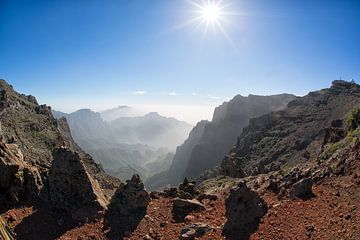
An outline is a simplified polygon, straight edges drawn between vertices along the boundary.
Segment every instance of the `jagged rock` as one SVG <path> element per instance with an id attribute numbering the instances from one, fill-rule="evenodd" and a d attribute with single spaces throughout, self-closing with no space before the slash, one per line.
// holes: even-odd
<path id="1" fill-rule="evenodd" d="M 29 166 L 25 166 L 24 170 L 23 168 L 24 181 L 24 185 L 26 189 L 26 190 L 32 197 L 37 196 L 41 193 L 41 189 L 43 188 L 43 183 L 41 178 L 40 173 L 36 167 Z"/>
<path id="2" fill-rule="evenodd" d="M 15 144 L 7 144 L 0 140 L 0 203 L 1 201 L 1 195 L 4 195 L 4 200 L 9 204 L 16 204 L 19 200 L 28 199 L 34 196 L 38 195 L 43 185 L 39 173 L 36 168 L 30 166 L 24 161 L 23 156 L 19 147 Z"/>
<path id="3" fill-rule="evenodd" d="M 109 211 L 116 212 L 121 215 L 130 215 L 139 211 L 142 212 L 146 212 L 147 207 L 150 201 L 150 197 L 148 193 L 144 188 L 143 183 L 140 178 L 136 173 L 131 179 L 126 181 L 128 182 L 125 184 L 122 183 L 111 200 L 109 207 Z"/>
<path id="4" fill-rule="evenodd" d="M 173 215 L 175 221 L 183 221 L 187 214 L 188 215 L 190 212 L 203 210 L 206 208 L 205 207 L 202 203 L 195 199 L 189 200 L 190 199 L 185 199 L 175 198 L 173 201 L 173 207 L 172 211 Z"/>
<path id="5" fill-rule="evenodd" d="M 97 181 L 92 178 L 86 170 L 81 156 L 77 153 L 68 148 L 58 148 L 54 150 L 53 155 L 54 160 L 49 173 L 49 188 L 50 200 L 55 210 L 59 212 L 65 211 L 65 212 L 69 213 L 74 220 L 85 220 L 93 216 L 100 211 L 106 209 L 107 202 L 103 194 Z"/>
<path id="6" fill-rule="evenodd" d="M 6 144 L 2 142 L 0 142 L 0 188 L 2 189 L 6 189 L 10 188 L 11 185 L 15 175 L 23 169 L 25 164 L 20 149 L 17 148 L 15 144 Z"/>
<path id="7" fill-rule="evenodd" d="M 164 197 L 169 197 L 174 198 L 178 196 L 178 189 L 173 187 L 171 188 L 165 188 L 163 192 L 164 192 Z"/>
<path id="8" fill-rule="evenodd" d="M 195 237 L 199 237 L 203 236 L 207 233 L 213 230 L 213 228 L 208 225 L 204 223 L 196 223 L 194 224 L 188 225 L 181 229 L 179 239 L 187 240 L 191 239 L 195 239 Z"/>
<path id="9" fill-rule="evenodd" d="M 139 176 L 140 175 L 134 174 L 130 180 L 127 180 L 126 184 L 122 183 L 120 185 L 116 192 L 112 198 L 107 210 L 105 218 L 105 224 L 110 230 L 108 234 L 108 238 L 113 239 L 118 239 L 124 236 L 125 232 L 132 232 L 137 226 L 144 217 L 145 217 L 148 205 L 150 202 L 150 196 L 148 192 L 144 189 L 144 185 Z"/>
<path id="10" fill-rule="evenodd" d="M 304 178 L 294 184 L 290 190 L 290 197 L 293 198 L 300 197 L 298 198 L 311 197 L 313 194 L 312 189 L 312 185 L 313 183 L 311 178 Z"/>
<path id="11" fill-rule="evenodd" d="M 279 193 L 279 183 L 276 179 L 270 178 L 269 178 L 265 187 L 267 190 L 272 192 L 276 194 Z"/>
<path id="12" fill-rule="evenodd" d="M 160 196 L 159 192 L 155 191 L 152 191 L 150 194 L 150 198 L 153 199 L 159 199 L 160 197 Z"/>
<path id="13" fill-rule="evenodd" d="M 178 193 L 178 197 L 182 199 L 193 199 L 194 197 L 194 196 L 187 192 L 185 192 L 180 190 Z"/>
<path id="14" fill-rule="evenodd" d="M 199 195 L 197 199 L 200 201 L 202 201 L 206 199 L 210 200 L 211 201 L 216 201 L 218 198 L 218 196 L 213 194 L 208 194 L 202 193 L 204 194 Z"/>
<path id="15" fill-rule="evenodd" d="M 193 228 L 184 227 L 186 228 L 182 228 L 180 232 L 179 240 L 194 240 L 196 235 L 196 230 Z"/>
<path id="16" fill-rule="evenodd" d="M 250 234 L 257 229 L 260 219 L 266 214 L 267 210 L 267 205 L 265 201 L 255 192 L 249 189 L 243 181 L 240 181 L 236 188 L 231 189 L 229 197 L 225 200 L 226 213 L 227 221 L 224 226 L 223 231 L 223 235 L 228 239 L 233 239 L 239 240 L 248 239 Z"/>
<path id="17" fill-rule="evenodd" d="M 198 195 L 199 193 L 199 192 L 195 184 L 195 182 L 190 182 L 185 176 L 183 183 L 179 185 L 179 191 L 183 191 L 185 193 L 189 193 L 192 198 Z"/>

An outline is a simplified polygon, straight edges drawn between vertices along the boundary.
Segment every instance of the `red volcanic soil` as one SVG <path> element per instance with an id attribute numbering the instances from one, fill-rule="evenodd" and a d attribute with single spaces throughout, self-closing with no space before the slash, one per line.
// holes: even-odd
<path id="1" fill-rule="evenodd" d="M 271 208 L 263 219 L 257 231 L 251 237 L 251 239 L 272 239 L 276 240 L 287 239 L 317 239 L 321 240 L 328 239 L 360 239 L 360 191 L 358 175 L 355 174 L 351 176 L 339 177 L 326 180 L 323 184 L 314 186 L 313 191 L 316 195 L 314 198 L 307 200 L 298 199 L 294 200 L 278 201 L 273 195 L 266 195 L 265 198 Z"/>
<path id="2" fill-rule="evenodd" d="M 356 173 L 350 176 L 329 178 L 320 185 L 316 185 L 312 188 L 316 196 L 307 200 L 278 200 L 275 195 L 266 192 L 263 196 L 269 206 L 269 210 L 260 223 L 258 230 L 251 235 L 251 239 L 277 240 L 286 239 L 360 239 L 360 174 Z M 193 223 L 206 223 L 215 230 L 198 239 L 224 239 L 221 235 L 222 225 L 226 222 L 225 215 L 224 200 L 226 196 L 222 195 L 214 202 L 205 201 L 206 210 L 194 213 L 187 217 L 188 221 L 184 223 L 175 223 L 172 219 L 172 198 L 153 199 L 148 208 L 147 214 L 141 221 L 133 233 L 129 233 L 125 239 L 178 239 L 180 230 L 187 225 Z M 9 221 L 11 226 L 18 235 L 18 239 L 105 239 L 107 230 L 104 226 L 103 215 L 100 215 L 95 221 L 78 226 L 63 225 L 61 218 L 60 220 L 51 215 L 46 207 L 25 206 L 9 210 L 5 213 L 5 218 Z"/>

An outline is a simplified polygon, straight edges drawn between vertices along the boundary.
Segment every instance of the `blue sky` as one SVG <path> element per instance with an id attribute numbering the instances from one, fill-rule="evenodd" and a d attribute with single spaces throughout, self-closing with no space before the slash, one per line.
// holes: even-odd
<path id="1" fill-rule="evenodd" d="M 328 87 L 331 81 L 340 77 L 360 82 L 360 1 L 352 0 L 325 1 L 315 0 L 247 0 L 223 1 L 227 11 L 237 14 L 222 17 L 226 20 L 221 23 L 228 36 L 228 40 L 216 27 L 212 27 L 204 34 L 205 26 L 197 23 L 183 24 L 196 16 L 194 5 L 185 0 L 89 0 L 33 1 L 0 0 L 0 78 L 6 79 L 19 91 L 36 96 L 40 102 L 49 104 L 60 110 L 68 111 L 81 107 L 100 109 L 122 104 L 146 106 L 153 112 L 162 107 L 165 115 L 167 107 L 172 109 L 167 113 L 194 123 L 199 118 L 209 118 L 213 107 L 237 94 L 246 95 L 250 93 L 263 95 L 286 92 L 303 95 L 312 90 Z M 193 110 L 186 113 L 186 106 Z"/>

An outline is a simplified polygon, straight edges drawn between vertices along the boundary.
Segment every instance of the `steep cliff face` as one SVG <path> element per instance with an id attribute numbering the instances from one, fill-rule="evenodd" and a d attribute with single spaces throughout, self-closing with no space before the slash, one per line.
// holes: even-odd
<path id="1" fill-rule="evenodd" d="M 354 83 L 342 81 L 334 81 L 331 88 L 309 93 L 306 97 L 298 98 L 290 102 L 286 110 L 271 113 L 251 120 L 249 126 L 245 128 L 240 136 L 237 144 L 223 160 L 221 164 L 221 173 L 233 177 L 240 177 L 262 173 L 264 173 L 282 168 L 288 168 L 313 159 L 317 159 L 326 144 L 330 143 L 338 138 L 343 137 L 344 131 L 343 120 L 350 111 L 356 107 L 360 106 L 360 86 Z"/>
<path id="2" fill-rule="evenodd" d="M 165 176 L 167 184 L 175 185 L 181 181 L 185 176 L 192 178 L 196 177 L 206 170 L 214 167 L 220 164 L 223 157 L 235 143 L 243 128 L 248 125 L 250 119 L 256 117 L 285 108 L 288 102 L 294 99 L 295 95 L 285 94 L 279 94 L 281 95 L 263 96 L 249 95 L 247 98 L 239 95 L 234 97 L 231 101 L 224 103 L 215 109 L 213 119 L 211 122 L 204 121 L 199 123 L 192 131 L 185 143 L 177 148 L 172 165 L 167 173 L 163 173 L 163 175 L 158 175 L 148 181 L 148 182 Z"/>
<path id="3" fill-rule="evenodd" d="M 160 173 L 153 176 L 146 180 L 146 184 L 149 189 L 157 189 L 172 183 L 174 186 L 176 183 L 181 181 L 183 174 L 186 169 L 191 152 L 193 148 L 200 140 L 204 131 L 205 126 L 210 122 L 206 121 L 200 121 L 192 130 L 189 135 L 189 136 L 181 146 L 177 147 L 176 154 L 173 159 L 172 163 L 169 170 Z"/>
<path id="4" fill-rule="evenodd" d="M 115 191 L 120 182 L 116 179 L 109 176 L 104 172 L 101 166 L 96 164 L 91 157 L 80 149 L 74 142 L 69 131 L 69 127 L 64 119 L 57 121 L 52 115 L 50 107 L 43 105 L 39 105 L 34 97 L 17 93 L 6 81 L 0 79 L 0 113 L 1 135 L 4 146 L 8 147 L 18 148 L 22 158 L 18 158 L 21 164 L 17 164 L 20 172 L 24 177 L 25 185 L 28 174 L 34 175 L 29 178 L 28 184 L 32 185 L 36 185 L 38 193 L 42 198 L 48 200 L 49 192 L 49 188 L 47 181 L 49 170 L 53 164 L 53 149 L 60 147 L 68 147 L 72 150 L 77 152 L 83 159 L 86 172 L 99 182 L 102 187 L 108 195 Z M 40 181 L 36 176 L 40 176 Z"/>

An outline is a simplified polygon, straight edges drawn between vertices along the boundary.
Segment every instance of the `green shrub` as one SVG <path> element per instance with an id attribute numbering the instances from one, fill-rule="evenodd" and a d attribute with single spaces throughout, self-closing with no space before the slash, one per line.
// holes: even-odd
<path id="1" fill-rule="evenodd" d="M 360 107 L 357 107 L 349 113 L 347 115 L 345 119 L 345 122 L 347 127 L 349 131 L 353 131 L 354 130 L 360 126 Z"/>

